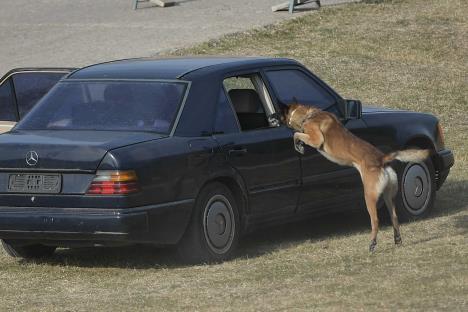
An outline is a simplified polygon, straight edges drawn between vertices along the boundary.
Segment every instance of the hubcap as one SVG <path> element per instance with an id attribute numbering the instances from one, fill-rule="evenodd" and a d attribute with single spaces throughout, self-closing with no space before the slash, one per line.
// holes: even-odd
<path id="1" fill-rule="evenodd" d="M 430 179 L 430 175 L 427 166 L 423 163 L 418 164 L 408 164 L 405 169 L 403 176 L 402 186 L 403 200 L 404 204 L 408 211 L 415 215 L 419 215 L 426 209 L 431 192 L 432 185 Z"/>
<path id="2" fill-rule="evenodd" d="M 235 225 L 233 212 L 231 204 L 225 196 L 221 195 L 214 195 L 208 202 L 205 208 L 204 215 L 204 228 L 205 238 L 211 250 L 218 254 L 223 254 L 229 250 L 233 241 L 235 230 Z"/>

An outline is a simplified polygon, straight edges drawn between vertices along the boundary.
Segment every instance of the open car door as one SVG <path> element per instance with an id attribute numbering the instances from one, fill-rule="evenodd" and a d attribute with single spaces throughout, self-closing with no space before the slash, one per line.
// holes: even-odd
<path id="1" fill-rule="evenodd" d="M 0 78 L 0 134 L 9 130 L 30 111 L 33 106 L 63 77 L 75 69 L 73 68 L 18 68 L 10 71 Z"/>

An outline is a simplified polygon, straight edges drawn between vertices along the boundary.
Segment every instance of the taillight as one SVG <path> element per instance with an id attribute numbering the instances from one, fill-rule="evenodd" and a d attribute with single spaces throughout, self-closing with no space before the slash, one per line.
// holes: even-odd
<path id="1" fill-rule="evenodd" d="M 135 172 L 131 170 L 127 171 L 113 171 L 103 170 L 97 172 L 95 177 L 91 183 L 88 189 L 87 194 L 92 195 L 124 195 L 134 193 L 139 191 L 138 181 L 137 176 Z"/>

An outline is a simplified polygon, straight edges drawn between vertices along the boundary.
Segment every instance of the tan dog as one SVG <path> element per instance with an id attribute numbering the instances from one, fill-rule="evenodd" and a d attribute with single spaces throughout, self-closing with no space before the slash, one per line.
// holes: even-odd
<path id="1" fill-rule="evenodd" d="M 409 162 L 423 162 L 429 155 L 429 150 L 406 150 L 385 154 L 367 142 L 360 139 L 346 129 L 334 114 L 326 112 L 314 107 L 297 104 L 291 104 L 285 111 L 283 117 L 288 126 L 297 131 L 294 135 L 294 142 L 297 151 L 303 154 L 305 148 L 299 144 L 302 142 L 316 149 L 325 157 L 331 161 L 341 165 L 354 167 L 360 172 L 364 188 L 365 201 L 370 218 L 372 230 L 371 235 L 370 252 L 375 251 L 378 228 L 377 203 L 379 198 L 382 194 L 390 214 L 394 231 L 394 240 L 397 245 L 402 243 L 394 200 L 398 190 L 398 181 L 396 172 L 391 168 L 389 163 L 394 160 Z"/>

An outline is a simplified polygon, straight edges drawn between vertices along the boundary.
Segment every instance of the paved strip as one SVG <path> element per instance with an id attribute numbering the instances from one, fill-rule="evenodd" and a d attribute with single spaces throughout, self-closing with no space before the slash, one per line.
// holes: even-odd
<path id="1" fill-rule="evenodd" d="M 161 8 L 148 3 L 142 3 L 137 11 L 132 10 L 133 0 L 16 0 L 14 1 L 2 1 L 0 11 L 0 75 L 15 67 L 42 66 L 80 66 L 108 60 L 153 55 L 160 51 L 191 45 L 229 33 L 242 31 L 296 17 L 304 13 L 289 14 L 285 12 L 271 12 L 271 6 L 277 4 L 283 0 L 175 0 L 176 6 Z M 323 5 L 355 0 L 322 0 Z"/>

